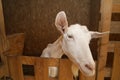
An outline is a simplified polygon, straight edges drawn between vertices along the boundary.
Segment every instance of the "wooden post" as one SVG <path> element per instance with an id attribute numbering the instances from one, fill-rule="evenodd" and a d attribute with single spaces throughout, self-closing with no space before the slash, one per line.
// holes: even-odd
<path id="1" fill-rule="evenodd" d="M 2 4 L 1 0 L 0 1 L 0 54 L 5 51 L 7 50 L 8 46 L 7 45 L 7 41 L 5 33 L 4 19 L 3 15 Z"/>
<path id="2" fill-rule="evenodd" d="M 59 79 L 57 80 L 73 80 L 73 75 L 71 70 L 71 66 L 72 64 L 70 63 L 72 62 L 67 59 L 60 59 L 59 72 Z"/>
<path id="3" fill-rule="evenodd" d="M 99 44 L 100 44 L 99 47 L 100 45 L 99 50 L 98 59 L 97 68 L 97 72 L 96 75 L 97 73 L 96 77 L 97 75 L 96 80 L 104 80 L 105 72 L 106 61 L 107 55 L 107 51 L 109 40 L 109 34 L 104 36 L 103 36 L 100 41 Z M 112 6 L 112 0 L 101 0 L 101 9 L 100 7 L 101 11 L 101 22 L 99 27 L 99 31 L 103 32 L 106 31 L 110 31 L 111 18 Z"/>
<path id="4" fill-rule="evenodd" d="M 7 61 L 5 55 L 4 57 L 3 52 L 5 52 L 8 48 L 7 41 L 5 33 L 4 20 L 3 13 L 2 4 L 1 0 L 0 1 L 0 55 L 2 62 L 3 65 L 0 66 L 0 74 L 1 72 L 0 77 L 1 77 L 5 75 L 9 75 L 8 74 Z"/>
<path id="5" fill-rule="evenodd" d="M 115 48 L 114 55 L 114 59 L 112 72 L 112 76 L 111 80 L 120 80 L 120 43 L 115 43 Z"/>
<path id="6" fill-rule="evenodd" d="M 20 56 L 9 56 L 7 57 L 8 61 L 8 65 L 9 67 L 10 77 L 14 80 L 24 80 L 23 72 L 22 67 Z"/>
<path id="7" fill-rule="evenodd" d="M 7 57 L 8 66 L 9 70 L 9 76 L 14 80 L 24 80 L 22 68 L 22 61 L 19 56 L 22 55 L 24 46 L 24 34 L 22 33 L 18 33 L 20 34 L 16 34 L 9 36 L 7 36 L 7 40 L 8 38 L 10 48 L 9 49 L 6 53 L 5 51 L 5 54 Z"/>

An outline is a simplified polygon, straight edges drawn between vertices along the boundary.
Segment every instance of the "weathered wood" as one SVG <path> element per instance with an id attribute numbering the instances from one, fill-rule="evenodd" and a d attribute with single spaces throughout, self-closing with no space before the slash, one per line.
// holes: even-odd
<path id="1" fill-rule="evenodd" d="M 95 80 L 95 76 L 87 77 L 82 74 L 80 76 L 80 80 Z"/>
<path id="2" fill-rule="evenodd" d="M 71 62 L 69 60 L 65 59 L 60 59 L 59 72 L 59 79 L 57 80 L 73 80 L 73 75 L 71 69 Z"/>
<path id="3" fill-rule="evenodd" d="M 9 51 L 8 49 L 5 53 L 4 51 L 4 55 L 8 56 L 7 57 L 8 66 L 9 70 L 9 75 L 15 80 L 23 80 L 22 74 L 23 76 L 22 68 L 21 59 L 16 55 L 21 55 L 23 53 L 24 41 L 24 34 L 22 33 L 18 34 L 15 34 L 7 37 L 7 38 L 9 42 L 9 48 L 10 46 Z"/>
<path id="4" fill-rule="evenodd" d="M 2 1 L 0 0 L 0 54 L 1 62 L 0 63 L 4 64 L 2 66 L 2 68 L 0 64 L 0 70 L 1 71 L 0 74 L 1 72 L 0 76 L 1 78 L 4 74 L 5 77 L 5 75 L 9 75 L 7 66 L 7 62 L 6 58 L 3 54 L 3 52 L 7 50 L 8 48 L 8 43 L 6 37 L 5 30 L 4 19 L 2 5 Z"/>
<path id="5" fill-rule="evenodd" d="M 7 36 L 7 38 L 9 42 L 9 47 L 10 47 L 8 51 L 4 53 L 5 55 L 14 56 L 18 55 L 22 55 L 24 47 L 24 40 L 25 36 L 24 38 L 24 33 L 18 33 L 16 34 L 12 34 L 14 35 Z"/>
<path id="6" fill-rule="evenodd" d="M 5 74 L 4 66 L 0 66 L 0 78 L 6 75 Z"/>
<path id="7" fill-rule="evenodd" d="M 114 52 L 114 43 L 110 41 L 108 47 L 108 52 Z"/>
<path id="8" fill-rule="evenodd" d="M 109 35 L 110 34 L 106 35 L 103 37 L 102 37 L 100 42 L 98 43 L 100 44 L 99 47 L 100 45 L 99 50 L 98 58 L 97 67 L 97 78 L 95 79 L 100 80 L 104 80 L 105 73 L 105 69 L 107 54 L 107 50 L 109 39 Z M 112 6 L 112 0 L 101 0 L 101 9 L 100 7 L 101 13 L 101 23 L 99 27 L 99 31 L 103 32 L 106 31 L 110 31 L 111 18 Z"/>
<path id="9" fill-rule="evenodd" d="M 50 79 L 48 73 L 49 75 L 48 71 L 49 67 L 55 66 L 59 66 L 59 59 L 49 59 L 45 58 L 47 59 L 43 58 L 38 58 L 40 59 L 36 59 L 35 70 L 35 80 L 49 80 Z"/>
<path id="10" fill-rule="evenodd" d="M 111 25 L 110 33 L 116 33 L 116 34 L 120 33 L 120 21 L 113 21 L 112 20 Z"/>
<path id="11" fill-rule="evenodd" d="M 3 13 L 2 4 L 1 0 L 0 1 L 0 54 L 8 49 L 7 41 L 5 31 L 4 18 Z"/>
<path id="12" fill-rule="evenodd" d="M 116 43 L 115 46 L 114 59 L 113 68 L 112 72 L 112 76 L 111 80 L 120 80 L 120 42 L 118 43 Z"/>
<path id="13" fill-rule="evenodd" d="M 29 65 L 35 65 L 35 62 L 37 58 L 38 57 L 34 57 L 30 56 L 32 57 L 26 56 L 21 56 L 21 58 L 22 62 L 21 60 L 22 64 Z"/>
<path id="14" fill-rule="evenodd" d="M 11 76 L 13 80 L 24 80 L 22 68 L 21 59 L 20 60 L 19 56 L 7 56 L 9 69 L 10 76 Z"/>
<path id="15" fill-rule="evenodd" d="M 120 0 L 113 0 L 113 3 L 120 3 Z"/>
<path id="16" fill-rule="evenodd" d="M 120 3 L 113 3 L 113 5 L 112 12 L 115 13 L 120 13 Z"/>
<path id="17" fill-rule="evenodd" d="M 24 80 L 35 80 L 34 76 L 24 76 Z"/>

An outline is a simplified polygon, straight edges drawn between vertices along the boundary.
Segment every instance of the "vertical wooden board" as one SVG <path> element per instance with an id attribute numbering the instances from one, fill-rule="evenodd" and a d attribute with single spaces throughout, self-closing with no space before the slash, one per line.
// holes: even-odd
<path id="1" fill-rule="evenodd" d="M 12 56 L 21 55 L 22 55 L 24 47 L 24 40 L 25 38 L 24 33 L 18 33 L 11 35 L 7 36 L 7 40 L 9 41 L 9 47 L 10 47 L 8 51 L 5 53 L 3 54 Z"/>
<path id="2" fill-rule="evenodd" d="M 99 50 L 98 58 L 97 67 L 97 78 L 95 79 L 100 80 L 104 80 L 105 73 L 105 69 L 107 54 L 107 50 L 109 39 L 109 35 L 109 34 L 102 37 L 100 42 L 98 43 L 100 44 L 99 47 L 100 45 Z M 99 27 L 99 31 L 103 32 L 106 31 L 110 31 L 111 18 L 112 4 L 112 0 L 101 0 L 101 22 Z"/>
<path id="3" fill-rule="evenodd" d="M 116 43 L 115 46 L 114 59 L 112 72 L 112 76 L 111 80 L 120 80 L 120 43 Z"/>
<path id="4" fill-rule="evenodd" d="M 80 79 L 78 80 L 95 80 L 95 76 L 90 76 L 92 77 L 85 76 L 82 74 L 80 74 Z"/>
<path id="5" fill-rule="evenodd" d="M 59 80 L 73 80 L 73 76 L 71 68 L 71 62 L 69 60 L 65 59 L 60 59 L 59 72 Z"/>
<path id="6" fill-rule="evenodd" d="M 2 1 L 0 0 L 0 54 L 8 49 L 7 41 L 5 33 L 5 28 L 4 21 L 3 10 L 2 5 Z"/>
<path id="7" fill-rule="evenodd" d="M 48 65 L 46 59 L 42 58 L 40 59 L 36 59 L 35 68 L 35 80 L 49 80 L 48 73 Z"/>
<path id="8" fill-rule="evenodd" d="M 13 80 L 24 80 L 23 74 L 21 61 L 19 57 L 17 56 L 9 56 L 7 57 L 9 69 L 10 77 L 12 77 Z"/>
<path id="9" fill-rule="evenodd" d="M 2 66 L 2 68 L 0 68 L 1 69 L 2 69 L 4 70 L 0 70 L 1 72 L 0 73 L 3 73 L 1 74 L 0 75 L 1 78 L 3 75 L 9 75 L 8 70 L 6 57 L 3 55 L 3 51 L 4 52 L 8 49 L 8 45 L 5 33 L 4 19 L 2 5 L 2 1 L 0 0 L 0 57 L 1 59 L 0 63 L 4 64 Z"/>

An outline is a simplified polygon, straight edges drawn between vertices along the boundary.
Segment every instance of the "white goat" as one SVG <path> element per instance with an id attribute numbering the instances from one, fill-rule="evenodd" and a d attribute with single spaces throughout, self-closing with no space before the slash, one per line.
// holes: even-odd
<path id="1" fill-rule="evenodd" d="M 92 56 L 89 45 L 90 41 L 92 38 L 96 38 L 100 37 L 104 34 L 109 33 L 107 32 L 101 33 L 99 32 L 89 31 L 86 26 L 78 24 L 70 25 L 68 28 L 68 23 L 66 15 L 64 11 L 62 11 L 58 13 L 55 20 L 55 24 L 57 28 L 61 33 L 62 35 L 52 44 L 48 44 L 48 46 L 44 49 L 42 54 L 41 57 L 57 58 L 61 58 L 63 54 L 67 55 L 69 59 L 73 62 L 72 70 L 73 74 L 75 77 L 78 76 L 78 70 L 80 69 L 81 72 L 87 76 L 91 76 L 95 74 L 95 63 Z M 56 67 L 50 67 L 49 70 L 49 76 L 54 77 L 58 76 L 57 75 L 57 71 L 58 71 Z"/>

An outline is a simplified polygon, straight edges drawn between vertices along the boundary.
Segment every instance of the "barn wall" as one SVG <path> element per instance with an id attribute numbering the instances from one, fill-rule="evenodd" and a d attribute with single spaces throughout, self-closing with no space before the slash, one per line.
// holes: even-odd
<path id="1" fill-rule="evenodd" d="M 66 13 L 68 18 L 69 24 L 77 23 L 84 24 L 88 26 L 90 25 L 90 8 L 91 0 L 51 0 L 53 1 L 49 0 L 3 0 L 3 6 L 5 21 L 6 31 L 8 35 L 11 34 L 22 32 L 24 32 L 26 37 L 25 43 L 24 54 L 27 55 L 40 55 L 40 54 L 45 47 L 48 43 L 51 43 L 56 40 L 59 36 L 60 35 L 56 28 L 55 29 L 54 23 L 55 17 L 58 12 L 62 10 L 64 10 Z M 93 30 L 95 29 L 90 26 L 89 29 Z"/>

